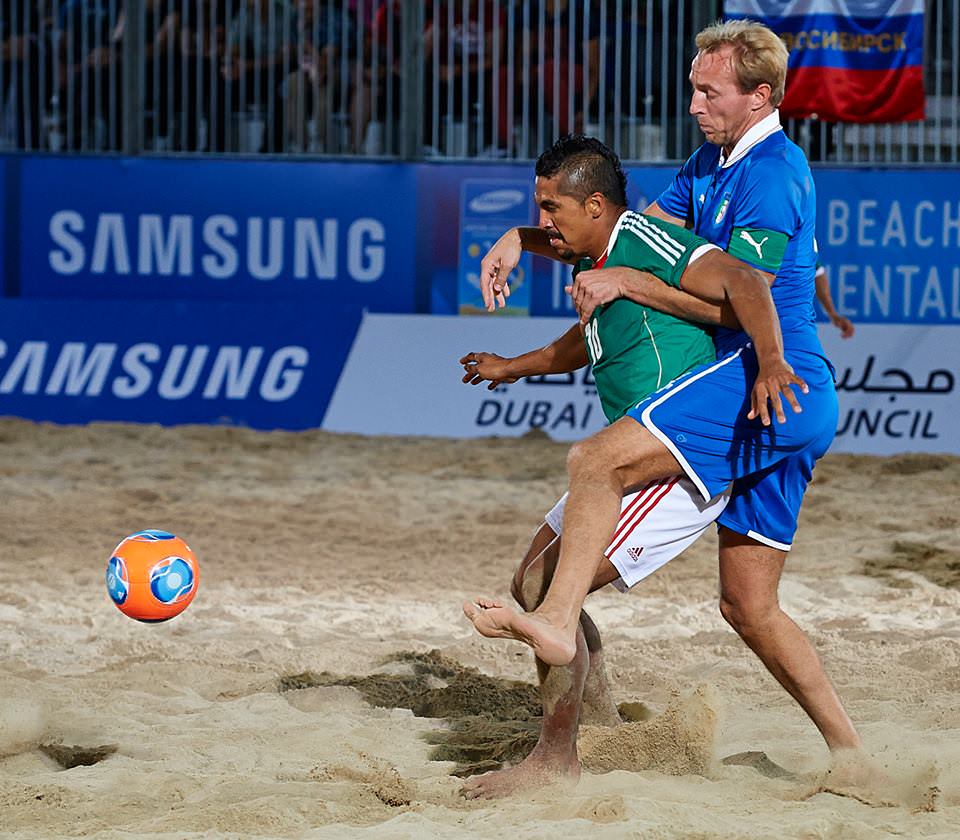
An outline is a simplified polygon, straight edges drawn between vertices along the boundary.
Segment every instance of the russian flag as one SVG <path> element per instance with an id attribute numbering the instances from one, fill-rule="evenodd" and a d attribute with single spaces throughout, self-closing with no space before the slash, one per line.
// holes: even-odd
<path id="1" fill-rule="evenodd" d="M 761 21 L 779 35 L 790 51 L 786 95 L 780 107 L 782 116 L 800 118 L 812 116 L 832 122 L 882 123 L 923 120 L 925 106 L 923 80 L 924 0 L 725 0 L 724 9 L 727 19 L 749 18 Z"/>

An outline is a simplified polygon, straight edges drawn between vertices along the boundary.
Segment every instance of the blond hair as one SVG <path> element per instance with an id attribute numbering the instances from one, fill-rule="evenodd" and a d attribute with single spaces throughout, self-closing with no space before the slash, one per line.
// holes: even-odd
<path id="1" fill-rule="evenodd" d="M 762 23 L 750 20 L 717 21 L 704 29 L 696 37 L 695 43 L 700 53 L 712 53 L 726 46 L 732 47 L 731 61 L 741 92 L 746 93 L 754 90 L 761 84 L 768 84 L 771 89 L 770 103 L 776 108 L 783 101 L 789 52 L 779 36 Z"/>

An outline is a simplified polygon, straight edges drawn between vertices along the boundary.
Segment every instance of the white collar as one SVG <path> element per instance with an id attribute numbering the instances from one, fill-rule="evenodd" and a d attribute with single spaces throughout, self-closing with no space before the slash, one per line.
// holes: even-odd
<path id="1" fill-rule="evenodd" d="M 782 128 L 780 121 L 779 110 L 775 109 L 772 113 L 751 127 L 738 141 L 729 157 L 724 159 L 721 149 L 720 168 L 726 168 L 737 162 L 747 154 L 751 148 Z"/>

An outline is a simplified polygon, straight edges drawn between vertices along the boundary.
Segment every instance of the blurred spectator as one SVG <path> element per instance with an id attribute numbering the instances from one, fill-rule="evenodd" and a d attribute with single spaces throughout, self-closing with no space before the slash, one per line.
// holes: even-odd
<path id="1" fill-rule="evenodd" d="M 330 114 L 345 107 L 341 60 L 342 55 L 352 56 L 351 44 L 353 29 L 350 16 L 342 5 L 331 0 L 298 0 L 296 38 L 293 50 L 293 70 L 284 81 L 285 101 L 285 148 L 296 151 L 340 151 L 341 138 L 335 137 L 330 122 Z"/>
<path id="2" fill-rule="evenodd" d="M 277 105 L 296 38 L 296 8 L 287 0 L 246 0 L 241 3 L 228 31 L 227 51 L 222 70 L 224 79 L 231 85 L 241 114 L 241 151 L 260 152 L 266 143 L 267 151 L 276 152 L 283 147 L 283 121 Z"/>
<path id="3" fill-rule="evenodd" d="M 596 0 L 573 2 L 569 0 L 531 0 L 518 8 L 518 28 L 521 53 L 518 71 L 517 111 L 520 115 L 525 108 L 529 109 L 531 138 L 539 148 L 567 132 L 583 132 L 587 115 L 596 112 L 596 100 L 599 84 L 601 18 Z M 542 131 L 542 141 L 537 140 L 538 130 Z"/>
<path id="4" fill-rule="evenodd" d="M 145 0 L 144 38 L 145 42 L 144 93 L 144 110 L 146 125 L 146 136 L 152 140 L 155 148 L 165 149 L 172 140 L 174 125 L 173 104 L 176 86 L 181 78 L 179 63 L 178 38 L 180 19 L 177 0 Z M 122 13 L 117 29 L 118 40 L 122 40 L 126 14 Z"/>
<path id="5" fill-rule="evenodd" d="M 605 51 L 605 101 L 608 109 L 615 109 L 618 91 L 621 113 L 627 118 L 652 120 L 654 101 L 660 97 L 659 82 L 661 63 L 664 57 L 663 38 L 657 36 L 658 29 L 655 24 L 648 30 L 647 0 L 641 0 L 636 5 L 624 2 L 621 15 L 614 15 L 608 3 L 606 17 L 597 22 L 604 33 Z M 619 47 L 619 68 L 617 65 Z M 652 37 L 647 38 L 652 29 Z"/>
<path id="6" fill-rule="evenodd" d="M 428 152 L 438 153 L 441 146 L 447 155 L 463 156 L 469 153 L 471 141 L 480 133 L 479 150 L 506 144 L 505 83 L 502 64 L 506 31 L 505 4 L 489 0 L 430 0 L 422 3 L 423 27 L 423 96 L 424 118 L 421 139 Z M 371 49 L 377 52 L 355 91 L 352 112 L 355 147 L 358 151 L 365 142 L 369 151 L 371 143 L 367 125 L 398 120 L 401 113 L 404 69 L 402 48 L 403 16 L 411 11 L 413 4 L 387 0 L 376 9 L 371 36 Z M 499 91 L 500 108 L 494 121 L 494 91 Z"/>
<path id="7" fill-rule="evenodd" d="M 227 6 L 227 0 L 196 0 L 183 4 L 180 11 L 179 46 L 181 69 L 180 83 L 174 97 L 176 110 L 182 115 L 177 146 L 183 150 L 194 151 L 201 150 L 226 151 L 227 124 L 230 115 L 226 105 L 227 85 L 222 71 L 227 59 L 227 19 L 232 17 L 233 8 Z"/>
<path id="8" fill-rule="evenodd" d="M 170 144 L 173 128 L 172 99 L 181 78 L 180 57 L 177 48 L 179 14 L 175 5 L 178 0 L 144 0 L 143 57 L 143 111 L 145 127 L 144 137 L 154 148 L 165 149 Z M 115 100 L 109 103 L 105 116 L 110 124 L 116 124 L 112 147 L 119 148 L 122 144 L 122 89 L 124 52 L 123 44 L 127 31 L 126 9 L 122 7 L 111 36 L 112 56 L 113 65 L 116 69 Z"/>
<path id="9" fill-rule="evenodd" d="M 5 141 L 19 148 L 37 149 L 41 146 L 42 113 L 40 109 L 40 80 L 41 46 L 38 39 L 40 16 L 37 3 L 24 4 L 21 0 L 1 0 L 0 5 L 0 104 L 2 108 L 2 134 Z"/>
<path id="10" fill-rule="evenodd" d="M 425 136 L 431 140 L 436 136 L 434 117 L 440 120 L 440 138 L 447 155 L 464 156 L 471 153 L 470 140 L 476 137 L 478 141 L 476 152 L 489 152 L 507 148 L 504 63 L 507 19 L 504 4 L 490 0 L 441 0 L 434 12 L 435 18 L 427 24 L 424 37 L 425 99 Z M 494 100 L 499 102 L 495 120 Z"/>
<path id="11" fill-rule="evenodd" d="M 96 150 L 104 148 L 117 148 L 122 119 L 119 115 L 122 98 L 119 68 L 120 58 L 119 41 L 113 37 L 117 19 L 118 6 L 105 0 L 65 0 L 60 8 L 59 27 L 61 33 L 60 60 L 62 71 L 59 75 L 60 87 L 58 98 L 66 118 L 65 139 L 67 148 L 78 150 Z"/>
<path id="12" fill-rule="evenodd" d="M 385 123 L 396 123 L 400 117 L 402 88 L 402 41 L 404 5 L 409 12 L 413 7 L 412 3 L 404 3 L 399 0 L 384 0 L 374 10 L 368 36 L 364 43 L 364 54 L 369 60 L 357 64 L 350 107 L 352 132 L 351 143 L 353 152 L 379 152 L 378 144 L 371 138 Z M 422 2 L 424 16 L 428 20 L 433 6 L 433 2 Z M 392 138 L 387 138 L 387 145 L 392 149 Z"/>
<path id="13" fill-rule="evenodd" d="M 605 48 L 603 52 L 604 87 L 592 104 L 589 122 L 600 125 L 599 107 L 601 100 L 604 106 L 604 130 L 616 128 L 614 118 L 619 116 L 619 136 L 607 139 L 619 144 L 619 151 L 622 157 L 630 159 L 661 159 L 665 158 L 664 141 L 668 116 L 664 107 L 668 98 L 662 88 L 662 64 L 666 57 L 668 40 L 657 34 L 670 29 L 671 24 L 664 20 L 664 9 L 645 0 L 634 3 L 624 3 L 621 15 L 613 15 L 610 3 L 600 23 Z M 680 98 L 685 104 L 690 100 L 686 89 Z M 675 108 L 671 108 L 671 115 L 675 116 Z"/>

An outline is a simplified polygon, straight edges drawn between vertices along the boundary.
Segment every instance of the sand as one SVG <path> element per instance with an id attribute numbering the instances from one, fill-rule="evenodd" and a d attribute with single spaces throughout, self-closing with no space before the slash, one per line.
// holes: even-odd
<path id="1" fill-rule="evenodd" d="M 522 645 L 478 638 L 459 611 L 462 599 L 482 593 L 507 597 L 510 575 L 540 517 L 563 489 L 565 447 L 543 439 L 461 441 L 256 432 L 231 428 L 98 425 L 64 428 L 8 419 L 0 422 L 3 551 L 0 579 L 0 836 L 13 838 L 376 837 L 806 838 L 957 837 L 960 823 L 960 458 L 925 456 L 885 458 L 828 456 L 817 470 L 781 590 L 784 606 L 810 634 L 886 780 L 860 790 L 827 773 L 828 755 L 814 727 L 723 622 L 717 608 L 716 540 L 712 534 L 626 596 L 606 589 L 590 597 L 591 611 L 604 636 L 614 692 L 640 719 L 616 731 L 585 729 L 579 746 L 587 769 L 577 788 L 491 802 L 459 798 L 460 773 L 522 756 L 537 732 L 532 660 Z M 200 592 L 185 614 L 165 624 L 145 625 L 124 617 L 107 598 L 103 573 L 112 548 L 126 534 L 150 526 L 183 535 L 199 556 Z"/>

